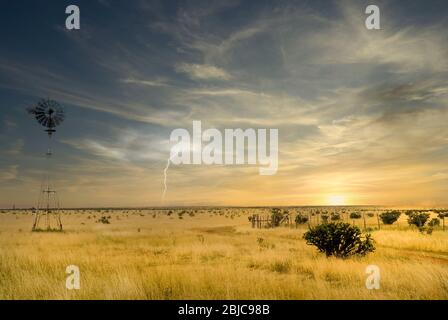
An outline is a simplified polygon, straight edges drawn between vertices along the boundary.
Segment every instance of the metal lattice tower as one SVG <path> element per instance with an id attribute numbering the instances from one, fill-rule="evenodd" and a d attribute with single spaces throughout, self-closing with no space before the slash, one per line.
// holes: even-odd
<path id="1" fill-rule="evenodd" d="M 55 128 L 62 123 L 65 117 L 62 107 L 55 101 L 48 99 L 42 99 L 34 106 L 27 109 L 28 113 L 33 115 L 38 122 L 40 124 L 46 128 L 45 131 L 48 137 L 48 149 L 46 153 L 46 166 L 47 164 L 45 175 L 41 185 L 38 204 L 33 223 L 32 231 L 63 231 L 59 207 L 59 201 L 57 193 L 52 183 L 51 177 L 52 169 L 52 164 L 51 162 L 53 153 L 51 148 L 52 136 L 56 131 Z M 41 225 L 45 225 L 42 229 Z"/>

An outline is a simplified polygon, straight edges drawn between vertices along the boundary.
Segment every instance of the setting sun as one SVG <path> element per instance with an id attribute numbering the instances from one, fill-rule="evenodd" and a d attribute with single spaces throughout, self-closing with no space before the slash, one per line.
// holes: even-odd
<path id="1" fill-rule="evenodd" d="M 328 198 L 328 201 L 329 205 L 346 205 L 346 198 L 345 196 L 337 195 L 333 195 Z"/>

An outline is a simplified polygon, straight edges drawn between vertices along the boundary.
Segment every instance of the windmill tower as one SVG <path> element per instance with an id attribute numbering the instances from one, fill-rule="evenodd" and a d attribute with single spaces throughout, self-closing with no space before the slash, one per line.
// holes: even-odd
<path id="1" fill-rule="evenodd" d="M 46 173 L 41 185 L 38 204 L 33 223 L 32 231 L 62 231 L 62 224 L 59 209 L 59 201 L 57 193 L 51 182 L 51 162 L 53 153 L 52 152 L 51 145 L 52 135 L 56 132 L 55 128 L 62 123 L 65 117 L 62 107 L 55 101 L 48 99 L 42 99 L 34 106 L 27 109 L 28 113 L 34 116 L 38 123 L 45 127 L 45 131 L 48 137 L 48 149 L 46 153 Z"/>

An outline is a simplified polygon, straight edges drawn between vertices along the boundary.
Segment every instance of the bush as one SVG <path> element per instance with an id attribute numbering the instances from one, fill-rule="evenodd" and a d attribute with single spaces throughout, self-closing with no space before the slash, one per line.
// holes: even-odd
<path id="1" fill-rule="evenodd" d="M 308 245 L 315 245 L 319 251 L 325 253 L 327 257 L 332 256 L 340 258 L 345 258 L 356 255 L 364 256 L 366 254 L 375 250 L 374 241 L 368 233 L 363 240 L 359 227 L 342 222 L 338 222 L 336 223 L 322 224 L 315 227 L 306 232 L 303 237 Z"/>
<path id="2" fill-rule="evenodd" d="M 341 218 L 339 214 L 332 214 L 331 217 L 331 221 L 339 221 Z"/>
<path id="3" fill-rule="evenodd" d="M 326 214 L 322 214 L 321 217 L 323 223 L 327 223 L 328 221 L 329 216 Z"/>
<path id="4" fill-rule="evenodd" d="M 439 226 L 440 226 L 440 220 L 438 218 L 434 218 L 430 220 L 428 224 L 428 226 L 432 227 Z"/>
<path id="5" fill-rule="evenodd" d="M 110 217 L 103 216 L 96 221 L 98 223 L 106 224 L 110 224 L 110 220 L 109 222 Z"/>
<path id="6" fill-rule="evenodd" d="M 379 216 L 384 224 L 388 225 L 392 225 L 393 223 L 397 221 L 401 214 L 401 212 L 397 211 L 388 211 L 390 212 L 385 212 L 381 214 Z"/>
<path id="7" fill-rule="evenodd" d="M 308 222 L 308 217 L 301 214 L 298 214 L 295 219 L 296 224 L 304 224 Z"/>
<path id="8" fill-rule="evenodd" d="M 374 213 L 370 212 L 366 214 L 368 215 L 367 216 L 372 218 L 373 216 L 374 218 Z"/>
<path id="9" fill-rule="evenodd" d="M 425 224 L 429 218 L 430 214 L 429 213 L 419 212 L 412 212 L 408 217 L 408 224 L 410 225 L 414 225 L 419 228 L 422 228 Z"/>
<path id="10" fill-rule="evenodd" d="M 360 219 L 362 217 L 360 213 L 358 212 L 353 212 L 350 214 L 350 218 L 353 219 Z"/>

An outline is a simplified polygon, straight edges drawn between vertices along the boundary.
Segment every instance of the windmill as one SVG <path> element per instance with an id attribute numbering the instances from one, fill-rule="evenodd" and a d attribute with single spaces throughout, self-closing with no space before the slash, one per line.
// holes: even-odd
<path id="1" fill-rule="evenodd" d="M 51 181 L 51 174 L 52 170 L 51 163 L 51 159 L 53 154 L 51 148 L 51 137 L 56 131 L 56 127 L 62 123 L 65 117 L 63 109 L 56 101 L 48 99 L 42 99 L 34 106 L 27 109 L 28 113 L 34 116 L 38 123 L 45 127 L 48 137 L 48 149 L 46 155 L 46 159 L 47 167 L 45 177 L 42 181 L 37 209 L 35 214 L 32 231 L 62 231 L 62 224 L 59 210 L 59 200 L 56 191 L 52 186 Z M 45 228 L 40 227 L 41 222 L 45 224 Z M 40 221 L 42 217 L 44 221 Z"/>

